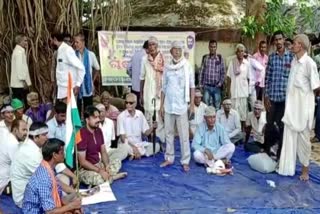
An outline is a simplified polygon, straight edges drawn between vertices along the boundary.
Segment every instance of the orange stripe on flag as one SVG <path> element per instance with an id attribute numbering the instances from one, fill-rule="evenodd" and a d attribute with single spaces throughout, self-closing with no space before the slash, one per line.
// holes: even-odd
<path id="1" fill-rule="evenodd" d="M 70 72 L 68 72 L 68 84 L 67 88 L 68 86 L 67 91 L 67 103 L 71 103 L 71 97 L 72 83 L 72 77 Z"/>
<path id="2" fill-rule="evenodd" d="M 75 137 L 75 143 L 77 144 L 81 142 L 82 140 L 81 136 L 80 131 L 78 131 Z"/>

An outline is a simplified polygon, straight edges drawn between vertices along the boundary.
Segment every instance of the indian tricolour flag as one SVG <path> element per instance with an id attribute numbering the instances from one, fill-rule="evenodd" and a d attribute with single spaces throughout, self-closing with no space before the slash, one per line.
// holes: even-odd
<path id="1" fill-rule="evenodd" d="M 73 88 L 72 83 L 73 85 L 72 76 L 70 72 L 68 74 L 68 81 L 67 98 L 67 102 L 66 123 L 66 143 L 65 147 L 66 153 L 65 157 L 66 163 L 68 166 L 73 167 L 74 165 L 74 157 L 73 153 L 74 153 L 75 144 L 79 143 L 81 141 L 81 137 L 79 129 L 80 129 L 82 125 L 81 122 L 80 118 L 79 113 L 73 91 Z"/>

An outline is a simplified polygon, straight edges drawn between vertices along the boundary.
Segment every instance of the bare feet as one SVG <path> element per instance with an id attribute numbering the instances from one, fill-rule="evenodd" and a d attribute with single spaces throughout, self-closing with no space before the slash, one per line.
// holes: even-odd
<path id="1" fill-rule="evenodd" d="M 309 179 L 309 168 L 304 166 L 302 168 L 302 173 L 300 177 L 300 180 L 303 181 L 308 181 Z"/>
<path id="2" fill-rule="evenodd" d="M 172 162 L 165 160 L 167 161 L 165 161 L 162 163 L 161 163 L 160 167 L 166 167 L 173 164 Z"/>
<path id="3" fill-rule="evenodd" d="M 187 164 L 183 164 L 183 170 L 186 172 L 188 172 L 190 169 L 189 165 Z"/>
<path id="4" fill-rule="evenodd" d="M 112 177 L 113 181 L 116 180 L 124 178 L 129 174 L 126 172 L 122 172 L 117 174 L 113 176 Z"/>

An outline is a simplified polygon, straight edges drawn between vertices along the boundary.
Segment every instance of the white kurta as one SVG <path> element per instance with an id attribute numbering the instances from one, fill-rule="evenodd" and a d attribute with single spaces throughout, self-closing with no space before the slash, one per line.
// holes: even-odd
<path id="1" fill-rule="evenodd" d="M 189 121 L 190 127 L 191 130 L 193 134 L 195 133 L 196 129 L 200 123 L 204 122 L 204 114 L 205 110 L 207 107 L 207 105 L 205 103 L 201 102 L 199 106 L 194 105 L 194 113 L 195 115 L 193 120 Z"/>
<path id="2" fill-rule="evenodd" d="M 13 51 L 11 61 L 11 74 L 10 87 L 17 88 L 24 88 L 26 82 L 27 86 L 31 86 L 30 74 L 29 73 L 27 58 L 25 49 L 19 45 L 16 45 Z"/>
<path id="3" fill-rule="evenodd" d="M 295 175 L 296 156 L 298 155 L 300 161 L 304 166 L 308 166 L 311 151 L 310 134 L 314 117 L 315 103 L 315 99 L 313 90 L 320 87 L 319 75 L 317 70 L 316 63 L 305 53 L 299 60 L 296 58 L 292 61 L 287 90 L 285 112 L 282 120 L 284 123 L 284 132 L 283 143 L 279 167 L 278 173 L 282 175 Z"/>
<path id="4" fill-rule="evenodd" d="M 246 123 L 247 126 L 251 126 L 252 128 L 252 130 L 254 141 L 258 142 L 262 144 L 264 143 L 264 135 L 263 130 L 265 126 L 267 123 L 266 116 L 266 112 L 264 111 L 262 111 L 259 120 L 257 118 L 254 114 L 254 112 L 250 112 L 248 115 L 248 117 Z"/>
<path id="5" fill-rule="evenodd" d="M 78 57 L 77 57 L 75 52 L 72 47 L 63 42 L 62 43 L 58 49 L 57 54 L 57 55 L 56 77 L 58 89 L 58 93 L 57 97 L 58 99 L 62 99 L 67 97 L 68 76 L 68 72 L 71 72 L 74 87 L 76 86 L 80 87 L 84 79 L 85 71 L 83 64 Z"/>
<path id="6" fill-rule="evenodd" d="M 1 140 L 0 143 L 0 191 L 0 195 L 10 180 L 10 168 L 12 161 L 13 158 L 18 148 L 19 143 L 15 137 L 10 133 L 6 131 L 8 130 L 0 130 L 0 138 L 3 139 L 7 139 L 5 140 Z"/>

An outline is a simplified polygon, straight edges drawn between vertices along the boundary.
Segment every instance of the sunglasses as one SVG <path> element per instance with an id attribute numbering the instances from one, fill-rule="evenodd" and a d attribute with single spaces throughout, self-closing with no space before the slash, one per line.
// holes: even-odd
<path id="1" fill-rule="evenodd" d="M 133 105 L 135 103 L 133 102 L 125 101 L 126 106 L 128 104 Z"/>

